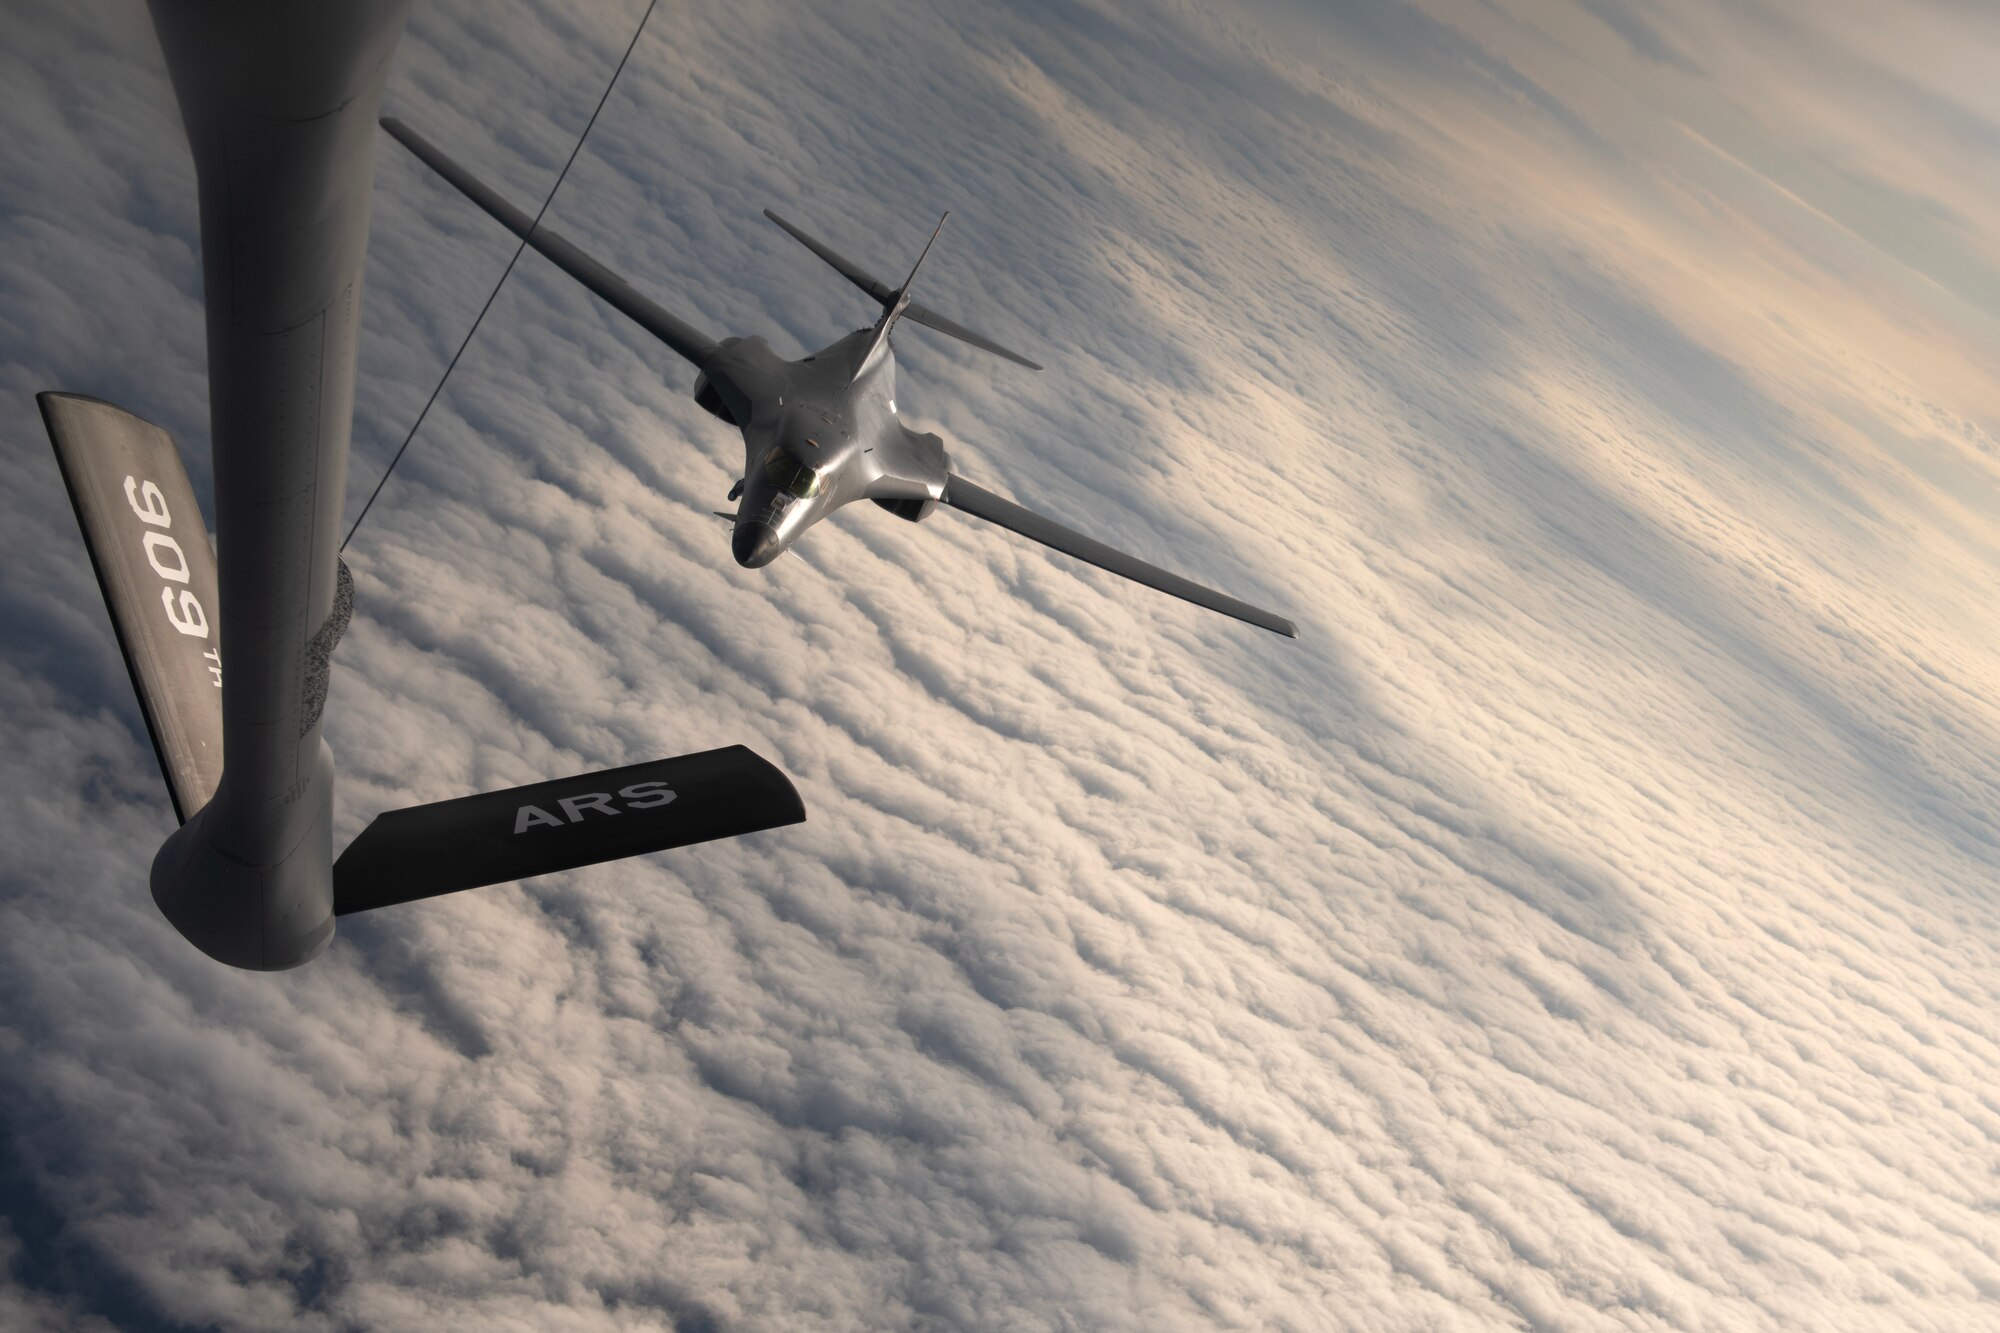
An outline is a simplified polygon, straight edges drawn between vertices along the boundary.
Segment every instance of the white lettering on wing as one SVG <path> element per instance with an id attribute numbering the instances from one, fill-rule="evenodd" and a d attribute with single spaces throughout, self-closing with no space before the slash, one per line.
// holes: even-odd
<path id="1" fill-rule="evenodd" d="M 164 583 L 185 585 L 191 582 L 191 567 L 183 546 L 166 530 L 172 527 L 172 517 L 158 484 L 127 475 L 122 488 L 132 512 L 143 523 L 158 531 L 144 531 L 141 539 L 148 564 Z M 210 638 L 210 621 L 198 597 L 188 588 L 177 590 L 171 586 L 161 588 L 160 599 L 168 621 L 179 634 L 205 639 Z M 221 683 L 219 655 L 204 652 L 204 657 L 213 657 L 214 664 L 209 668 L 218 689 Z"/>
<path id="2" fill-rule="evenodd" d="M 556 798 L 555 805 L 561 814 L 555 813 L 536 804 L 525 804 L 517 807 L 513 830 L 516 835 L 538 828 L 557 828 L 581 822 L 592 812 L 613 817 L 627 812 L 661 807 L 674 801 L 678 794 L 663 781 L 650 781 L 627 785 L 616 792 L 590 792 Z"/>

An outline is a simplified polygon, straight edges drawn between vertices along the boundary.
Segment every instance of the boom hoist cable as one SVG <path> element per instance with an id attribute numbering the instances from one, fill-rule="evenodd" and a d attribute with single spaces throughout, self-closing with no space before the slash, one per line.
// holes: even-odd
<path id="1" fill-rule="evenodd" d="M 659 0 L 649 0 L 647 7 L 611 78 L 555 182 L 537 213 L 527 235 L 523 236 L 504 270 L 385 471 L 351 526 L 339 549 L 343 554 L 406 452 L 449 378 L 515 267 L 581 150 L 638 43 Z"/>

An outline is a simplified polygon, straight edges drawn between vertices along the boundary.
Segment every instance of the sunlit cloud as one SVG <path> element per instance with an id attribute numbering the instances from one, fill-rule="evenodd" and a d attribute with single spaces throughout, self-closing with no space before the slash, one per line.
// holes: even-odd
<path id="1" fill-rule="evenodd" d="M 158 919 L 144 877 L 171 820 L 30 397 L 47 386 L 100 393 L 167 424 L 207 477 L 193 184 L 140 7 L 29 5 L 0 56 L 0 392 L 6 399 L 1 787 L 15 813 L 0 838 L 0 1320 L 70 1326 L 994 1327 L 1971 1327 L 2000 1292 L 1994 1232 L 2000 847 L 1995 409 L 1974 275 L 1999 249 L 1985 190 L 1951 168 L 2000 114 L 1981 93 L 2000 36 L 1961 6 L 1909 5 L 1913 50 L 1864 42 L 1849 9 L 1384 2 L 1353 7 L 866 7 L 826 17 L 775 4 L 662 11 L 550 213 L 551 223 L 701 328 L 808 351 L 870 318 L 850 290 L 758 215 L 770 205 L 884 271 L 909 262 L 937 209 L 954 210 L 922 298 L 1050 366 L 1037 377 L 916 329 L 898 332 L 899 401 L 980 484 L 1297 619 L 1302 639 L 1282 644 L 943 511 L 918 526 L 857 506 L 764 572 L 736 568 L 716 509 L 741 465 L 741 442 L 691 403 L 692 371 L 532 255 L 523 260 L 349 555 L 361 594 L 327 711 L 345 833 L 384 808 L 722 744 L 748 743 L 794 775 L 811 813 L 803 826 L 354 919 L 309 968 L 257 977 L 210 964 Z M 638 15 L 524 3 L 415 11 L 388 106 L 521 202 L 540 202 Z M 504 233 L 387 141 L 381 142 L 349 513 L 371 488 L 510 253 Z"/>

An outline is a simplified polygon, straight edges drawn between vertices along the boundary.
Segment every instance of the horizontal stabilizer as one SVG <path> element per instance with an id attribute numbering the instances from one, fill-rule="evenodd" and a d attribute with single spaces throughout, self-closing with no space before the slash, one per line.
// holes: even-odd
<path id="1" fill-rule="evenodd" d="M 903 294 L 902 290 L 891 288 L 848 259 L 769 209 L 764 209 L 764 215 L 837 271 L 852 284 L 887 309 L 893 308 Z M 1032 370 L 1041 371 L 1042 366 L 967 328 L 913 301 L 904 307 L 899 316 L 955 338 Z"/>
<path id="2" fill-rule="evenodd" d="M 763 211 L 765 217 L 780 227 L 847 279 L 852 284 L 886 308 L 895 302 L 898 292 L 867 273 L 854 263 L 767 208 Z"/>
<path id="3" fill-rule="evenodd" d="M 1192 603 L 1291 638 L 1297 638 L 1297 627 L 1289 620 L 1175 575 L 1110 547 L 955 476 L 949 478 L 942 502 L 1118 575 Z"/>
<path id="4" fill-rule="evenodd" d="M 401 121 L 392 117 L 381 120 L 382 128 L 480 208 L 607 303 L 628 316 L 677 353 L 698 366 L 715 351 L 716 341 L 638 292 L 630 284 L 560 234 L 542 226 Z"/>
<path id="5" fill-rule="evenodd" d="M 210 801 L 220 780 L 223 766 L 220 640 L 216 562 L 202 515 L 174 442 L 165 430 L 104 401 L 80 395 L 45 391 L 37 399 L 178 817 L 182 824 Z"/>
<path id="6" fill-rule="evenodd" d="M 804 821 L 805 809 L 793 785 L 781 771 L 745 747 L 734 746 L 388 812 L 376 817 L 344 851 L 334 865 L 334 912 L 343 915 Z"/>

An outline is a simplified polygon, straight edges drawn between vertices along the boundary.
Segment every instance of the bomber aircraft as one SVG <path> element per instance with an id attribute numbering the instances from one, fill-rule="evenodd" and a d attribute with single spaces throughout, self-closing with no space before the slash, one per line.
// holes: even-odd
<path id="1" fill-rule="evenodd" d="M 897 412 L 892 329 L 905 318 L 1035 370 L 1040 366 L 910 299 L 911 283 L 937 237 L 936 231 L 901 286 L 891 288 L 769 209 L 765 215 L 881 305 L 880 319 L 795 362 L 779 358 L 761 337 L 710 338 L 641 294 L 559 234 L 543 228 L 401 121 L 385 117 L 382 126 L 461 193 L 606 302 L 625 314 L 699 369 L 694 398 L 707 412 L 742 430 L 746 468 L 728 497 L 740 503 L 731 519 L 733 555 L 746 568 L 764 567 L 790 548 L 807 528 L 846 504 L 867 499 L 912 522 L 926 517 L 940 504 L 969 513 L 1126 578 L 1288 637 L 1297 637 L 1293 622 L 1141 561 L 1008 501 L 951 472 L 941 438 L 904 427 Z"/>

